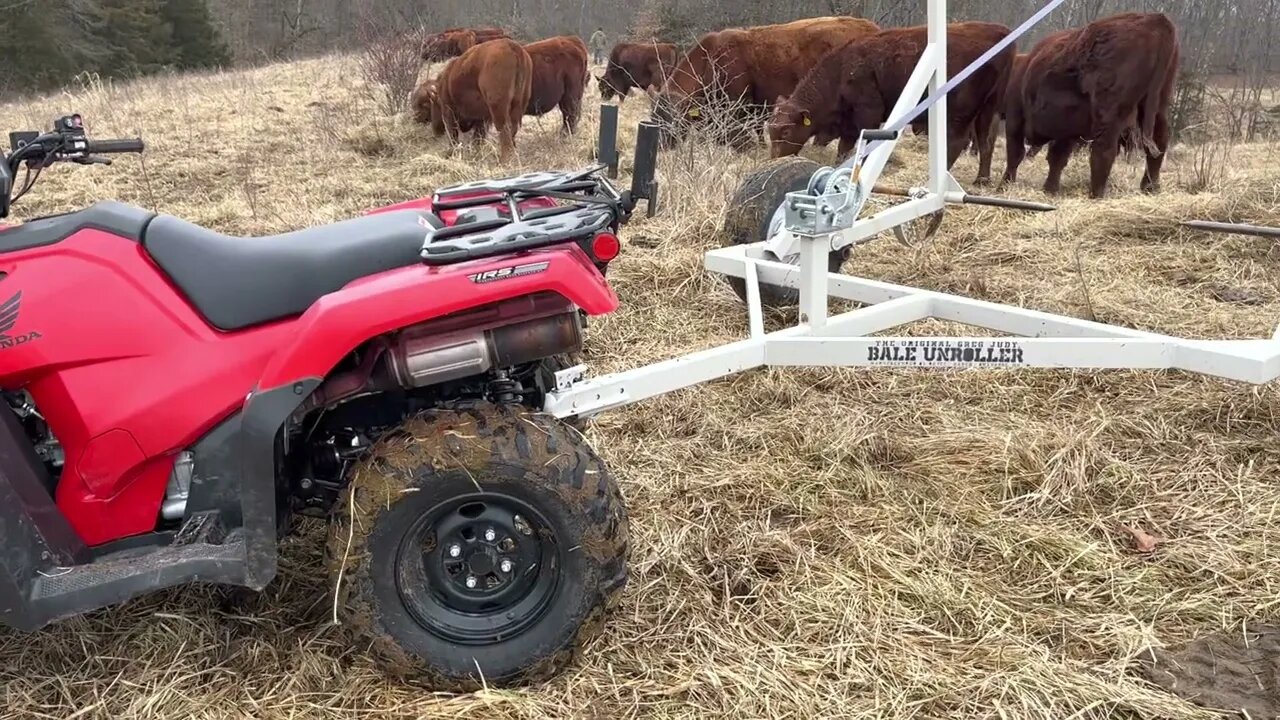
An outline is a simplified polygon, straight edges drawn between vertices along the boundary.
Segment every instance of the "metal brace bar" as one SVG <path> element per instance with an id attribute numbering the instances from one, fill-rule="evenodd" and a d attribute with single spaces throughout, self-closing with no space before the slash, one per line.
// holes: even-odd
<path id="1" fill-rule="evenodd" d="M 750 333 L 752 338 L 762 338 L 764 334 L 763 313 L 756 264 L 748 259 L 746 263 L 746 272 L 744 277 L 747 294 L 747 299 Z"/>

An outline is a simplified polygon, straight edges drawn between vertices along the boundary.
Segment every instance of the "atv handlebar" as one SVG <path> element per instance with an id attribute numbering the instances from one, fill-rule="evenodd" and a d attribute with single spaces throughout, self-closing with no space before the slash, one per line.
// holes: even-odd
<path id="1" fill-rule="evenodd" d="M 139 137 L 134 139 L 122 139 L 91 141 L 87 143 L 86 152 L 93 154 L 142 153 L 145 149 L 145 145 Z"/>
<path id="2" fill-rule="evenodd" d="M 9 206 L 23 196 L 33 185 L 42 170 L 57 162 L 66 161 L 82 164 L 110 164 L 111 160 L 101 155 L 144 152 L 145 146 L 141 139 L 89 140 L 85 133 L 81 116 L 75 113 L 55 120 L 52 131 L 47 133 L 27 132 L 10 132 L 11 152 L 6 156 L 0 151 L 0 218 L 7 217 Z M 24 163 L 27 167 L 28 177 L 20 190 L 15 188 L 14 179 Z"/>

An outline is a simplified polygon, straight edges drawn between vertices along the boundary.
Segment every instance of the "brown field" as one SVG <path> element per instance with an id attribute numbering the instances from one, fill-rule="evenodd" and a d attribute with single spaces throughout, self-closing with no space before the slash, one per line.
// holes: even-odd
<path id="1" fill-rule="evenodd" d="M 204 587 L 165 592 L 28 635 L 0 630 L 0 716 L 18 718 L 680 718 L 1217 718 L 1141 680 L 1131 667 L 1144 651 L 1280 616 L 1280 392 L 1180 373 L 837 371 L 756 371 L 600 416 L 587 432 L 622 483 L 630 507 L 634 551 L 629 585 L 602 636 L 587 646 L 579 665 L 543 687 L 444 696 L 389 682 L 331 621 L 331 600 L 321 560 L 322 528 L 314 525 L 287 543 L 280 578 L 260 597 Z M 261 234 L 337 220 L 371 207 L 424 195 L 437 185 L 515 170 L 497 166 L 495 146 L 451 156 L 425 129 L 379 111 L 348 60 L 331 58 L 218 75 L 162 78 L 77 91 L 0 109 L 0 129 L 43 128 L 59 112 L 82 111 L 97 137 L 143 135 L 150 145 L 144 160 L 124 156 L 112 168 L 55 168 L 17 209 L 19 219 L 112 198 L 171 213 L 228 233 Z M 1194 169 L 1208 151 L 1179 146 L 1168 161 L 1164 194 L 1138 196 L 1139 161 L 1118 165 L 1113 199 L 1088 201 L 1086 157 L 1073 161 L 1057 213 L 1031 215 L 968 207 L 951 210 L 932 244 L 909 249 L 886 237 L 856 251 L 845 272 L 1150 330 L 1203 338 L 1271 336 L 1280 320 L 1280 246 L 1261 239 L 1182 232 L 1175 221 L 1186 218 L 1280 223 L 1280 145 L 1233 147 L 1208 177 Z M 611 274 L 623 308 L 591 325 L 588 354 L 595 372 L 624 369 L 743 337 L 746 313 L 722 280 L 701 270 L 702 252 L 716 245 L 721 209 L 740 176 L 765 156 L 687 146 L 663 157 L 665 203 L 660 217 L 633 222 Z M 556 114 L 528 123 L 519 137 L 519 168 L 577 167 L 588 162 L 598 105 L 592 82 L 581 137 L 562 142 Z M 888 182 L 906 185 L 923 170 L 923 146 L 912 138 Z M 1027 162 L 1016 196 L 1042 200 L 1043 156 Z M 623 106 L 625 147 L 648 103 L 634 97 Z M 1162 538 L 1154 554 L 1138 554 L 1124 526 Z M 970 182 L 976 161 L 965 157 L 955 175 Z M 935 323 L 912 331 L 955 332 Z"/>

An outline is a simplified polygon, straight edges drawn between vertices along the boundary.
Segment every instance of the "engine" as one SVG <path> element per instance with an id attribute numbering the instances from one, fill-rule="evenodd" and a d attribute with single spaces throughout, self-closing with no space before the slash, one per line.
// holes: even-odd
<path id="1" fill-rule="evenodd" d="M 45 465 L 51 480 L 49 489 L 51 494 L 62 471 L 65 461 L 63 448 L 51 431 L 44 418 L 35 407 L 30 395 L 24 391 L 3 393 L 5 400 L 9 407 L 19 419 L 32 443 L 37 458 Z"/>

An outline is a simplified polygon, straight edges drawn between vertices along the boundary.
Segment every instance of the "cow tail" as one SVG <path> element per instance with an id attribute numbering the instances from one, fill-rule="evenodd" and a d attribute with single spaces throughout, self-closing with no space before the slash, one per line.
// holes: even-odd
<path id="1" fill-rule="evenodd" d="M 1155 129 L 1158 115 L 1164 108 L 1166 90 L 1169 83 L 1169 75 L 1176 72 L 1175 64 L 1178 44 L 1176 30 L 1170 25 L 1171 33 L 1165 37 L 1166 41 L 1161 44 L 1155 67 L 1156 71 L 1151 75 L 1146 93 L 1141 104 L 1142 121 L 1141 126 L 1141 145 L 1152 155 L 1158 154 L 1159 150 L 1155 140 Z"/>

